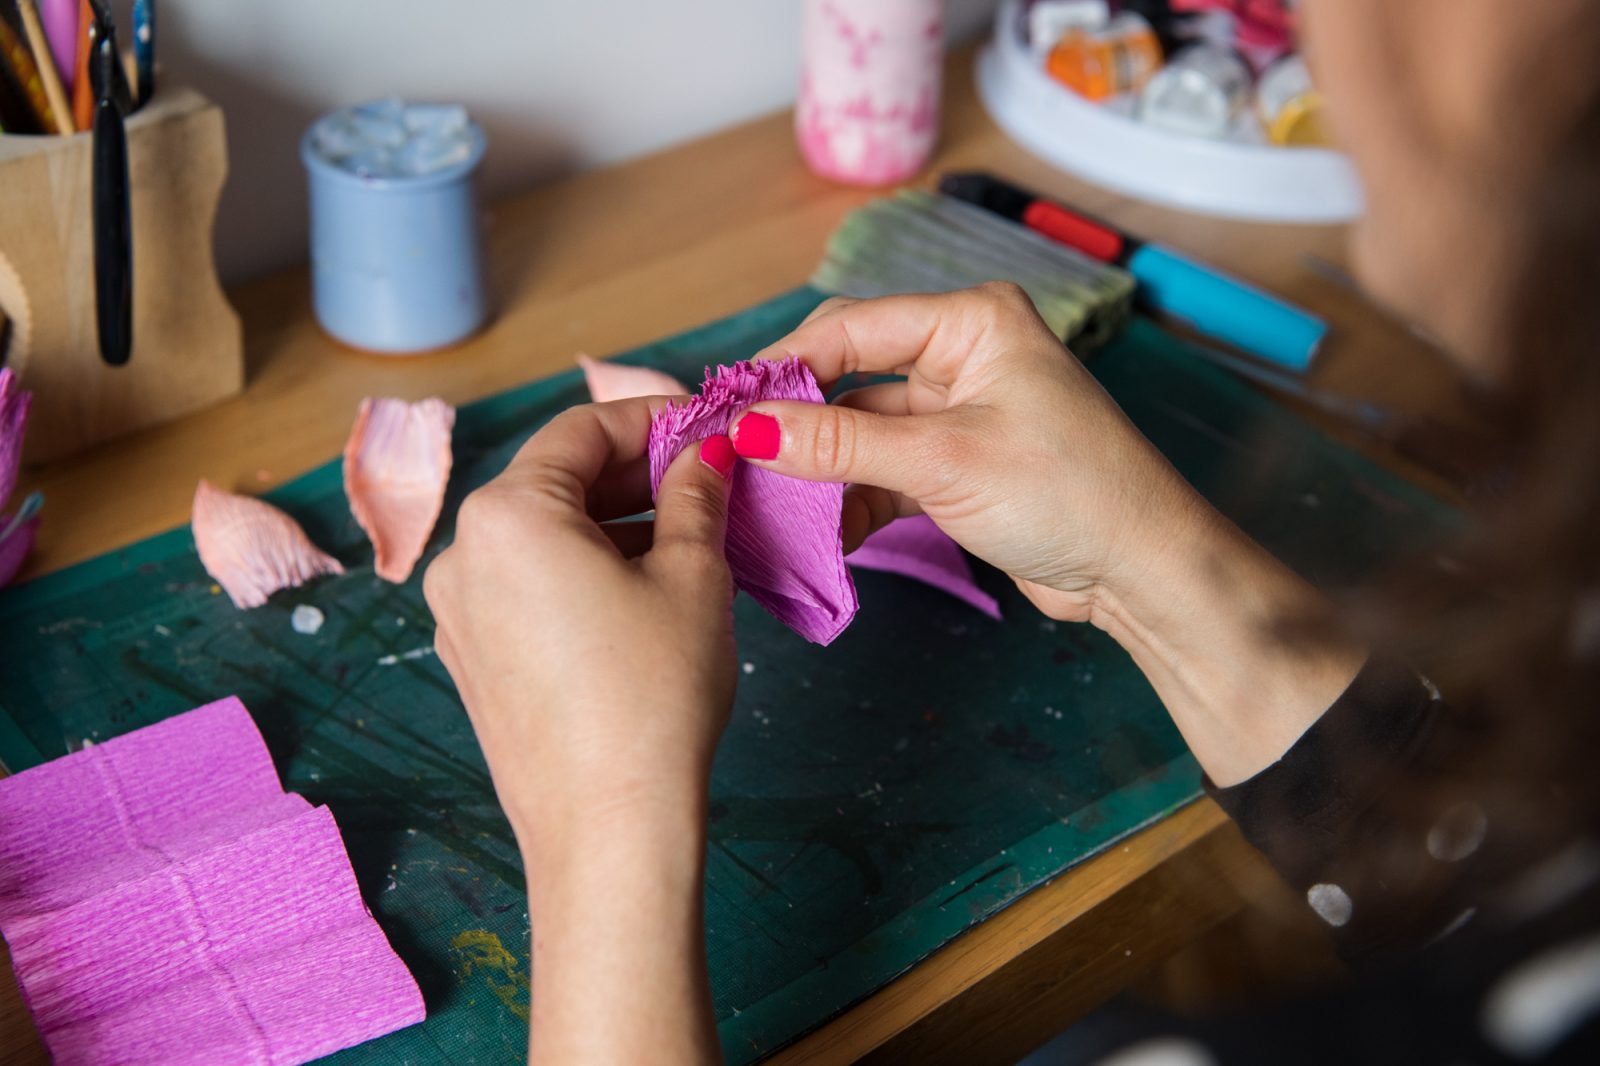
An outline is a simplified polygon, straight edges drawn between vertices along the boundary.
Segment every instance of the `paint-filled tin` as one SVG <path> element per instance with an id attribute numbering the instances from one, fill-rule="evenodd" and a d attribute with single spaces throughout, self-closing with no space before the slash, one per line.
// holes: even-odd
<path id="1" fill-rule="evenodd" d="M 474 177 L 487 145 L 483 130 L 458 108 L 388 100 L 341 110 L 318 119 L 301 139 L 300 153 L 309 176 L 314 307 L 318 321 L 335 340 L 383 355 L 417 353 L 451 345 L 478 331 L 486 316 L 480 231 Z"/>

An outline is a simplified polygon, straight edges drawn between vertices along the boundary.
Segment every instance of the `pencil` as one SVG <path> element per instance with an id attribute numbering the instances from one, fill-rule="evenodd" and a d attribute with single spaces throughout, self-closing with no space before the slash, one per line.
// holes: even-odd
<path id="1" fill-rule="evenodd" d="M 58 130 L 61 134 L 70 134 L 76 131 L 71 109 L 53 60 L 48 38 L 44 31 L 35 0 L 16 0 L 16 4 L 46 97 Z"/>
<path id="2" fill-rule="evenodd" d="M 53 134 L 59 131 L 33 58 L 27 46 L 15 33 L 4 19 L 0 19 L 0 60 L 5 63 L 24 98 L 22 102 L 26 105 L 35 125 L 44 133 Z"/>
<path id="3" fill-rule="evenodd" d="M 88 129 L 92 124 L 94 105 L 94 94 L 88 69 L 96 32 L 96 23 L 90 0 L 79 0 L 79 21 L 74 68 L 73 113 L 76 126 L 80 129 Z"/>

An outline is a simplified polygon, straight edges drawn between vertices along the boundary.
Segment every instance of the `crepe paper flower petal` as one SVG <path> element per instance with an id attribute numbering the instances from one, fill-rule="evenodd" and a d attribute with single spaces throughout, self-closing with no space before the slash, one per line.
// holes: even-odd
<path id="1" fill-rule="evenodd" d="M 849 624 L 859 607 L 854 585 L 843 559 L 840 526 L 843 485 L 799 480 L 743 462 L 736 466 L 730 496 L 725 552 L 735 582 L 777 619 L 816 644 L 830 644 Z M 669 465 L 683 449 L 713 435 L 726 434 L 734 417 L 756 401 L 773 399 L 824 402 L 812 373 L 797 358 L 779 362 L 748 362 L 708 369 L 699 395 L 660 410 L 652 421 L 648 446 L 652 491 L 655 495 Z"/>
<path id="2" fill-rule="evenodd" d="M 192 512 L 192 528 L 201 564 L 240 609 L 263 605 L 271 594 L 283 588 L 298 586 L 317 576 L 345 572 L 339 562 L 316 547 L 291 517 L 262 500 L 225 492 L 202 479 L 197 486 Z"/>
<path id="3" fill-rule="evenodd" d="M 962 549 L 926 515 L 916 515 L 898 519 L 872 534 L 845 560 L 850 566 L 907 576 L 949 593 L 996 620 L 1002 617 L 998 602 L 976 584 L 972 570 Z"/>
<path id="4" fill-rule="evenodd" d="M 17 482 L 22 456 L 23 440 L 32 394 L 18 385 L 14 372 L 10 368 L 0 367 L 0 508 L 8 502 Z"/>
<path id="5" fill-rule="evenodd" d="M 376 575 L 395 584 L 406 581 L 423 552 L 440 512 L 452 465 L 451 435 L 455 419 L 455 408 L 434 397 L 412 404 L 398 399 L 364 398 L 344 453 L 344 486 L 352 513 L 374 546 Z"/>
<path id="6" fill-rule="evenodd" d="M 39 512 L 44 498 L 41 493 L 35 492 L 27 496 L 15 514 L 0 517 L 0 587 L 8 584 L 20 570 L 24 561 L 34 542 L 39 524 Z"/>
<path id="7" fill-rule="evenodd" d="M 602 361 L 580 354 L 576 359 L 583 371 L 588 389 L 594 402 L 604 402 L 646 396 L 677 396 L 690 394 L 691 390 L 666 373 L 653 369 L 618 363 L 608 360 Z"/>

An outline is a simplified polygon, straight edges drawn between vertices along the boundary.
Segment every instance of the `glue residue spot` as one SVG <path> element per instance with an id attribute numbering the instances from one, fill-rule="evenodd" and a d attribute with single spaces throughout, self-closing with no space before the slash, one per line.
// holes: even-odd
<path id="1" fill-rule="evenodd" d="M 290 621 L 295 632 L 306 635 L 315 635 L 325 622 L 325 616 L 319 609 L 310 605 L 302 604 L 296 606 L 292 611 Z"/>
<path id="2" fill-rule="evenodd" d="M 743 673 L 747 675 L 754 673 L 756 668 L 753 662 L 745 661 L 742 666 Z"/>

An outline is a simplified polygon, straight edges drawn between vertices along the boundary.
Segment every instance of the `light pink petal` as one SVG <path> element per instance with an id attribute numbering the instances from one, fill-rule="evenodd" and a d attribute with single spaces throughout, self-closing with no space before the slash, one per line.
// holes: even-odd
<path id="1" fill-rule="evenodd" d="M 319 575 L 344 573 L 338 561 L 315 547 L 295 520 L 264 501 L 226 492 L 201 479 L 197 487 L 192 510 L 192 529 L 201 563 L 239 609 L 260 606 L 278 589 L 297 586 Z"/>
<path id="2" fill-rule="evenodd" d="M 960 547 L 926 515 L 916 515 L 896 520 L 869 536 L 861 546 L 847 557 L 846 562 L 851 566 L 893 573 L 913 578 L 953 595 L 993 618 L 1001 619 L 998 602 L 976 584 L 970 565 Z"/>
<path id="3" fill-rule="evenodd" d="M 8 584 L 20 570 L 35 540 L 39 523 L 38 509 L 43 497 L 39 493 L 34 493 L 25 499 L 22 506 L 17 513 L 0 517 L 0 587 Z"/>
<path id="4" fill-rule="evenodd" d="M 370 398 L 363 400 L 344 454 L 344 485 L 352 513 L 374 545 L 376 574 L 395 584 L 406 581 L 423 551 L 440 512 L 452 464 L 451 435 L 455 418 L 455 408 L 434 397 L 412 404 L 398 399 Z"/>
<path id="5" fill-rule="evenodd" d="M 583 371 L 593 402 L 606 402 L 644 396 L 670 396 L 687 395 L 692 391 L 671 376 L 660 371 L 608 361 L 599 361 L 581 354 L 576 358 Z"/>
<path id="6" fill-rule="evenodd" d="M 855 589 L 843 559 L 840 526 L 843 485 L 798 480 L 750 464 L 738 464 L 733 480 L 725 552 L 735 582 L 776 618 L 813 643 L 827 645 L 849 625 L 858 607 Z M 748 362 L 709 369 L 699 395 L 659 411 L 652 422 L 648 446 L 653 494 L 673 459 L 687 446 L 714 435 L 726 434 L 734 417 L 751 403 L 768 399 L 802 400 L 821 404 L 823 397 L 811 372 L 795 358 L 781 362 Z"/>
<path id="7" fill-rule="evenodd" d="M 23 440 L 32 394 L 18 386 L 14 372 L 10 368 L 0 367 L 0 509 L 5 506 L 15 488 L 21 463 Z"/>

